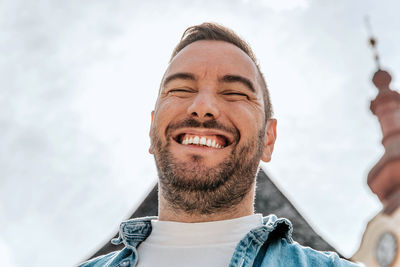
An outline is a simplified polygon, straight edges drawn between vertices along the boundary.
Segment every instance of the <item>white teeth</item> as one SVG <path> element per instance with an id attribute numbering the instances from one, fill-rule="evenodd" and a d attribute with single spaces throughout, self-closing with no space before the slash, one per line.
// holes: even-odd
<path id="1" fill-rule="evenodd" d="M 211 146 L 215 148 L 216 148 L 216 142 L 217 141 L 213 140 Z"/>
<path id="2" fill-rule="evenodd" d="M 212 142 L 210 141 L 212 140 L 208 139 L 206 145 L 209 147 L 211 147 Z"/>
<path id="3" fill-rule="evenodd" d="M 198 145 L 206 146 L 216 148 L 222 148 L 222 146 L 221 145 L 216 143 L 216 140 L 206 139 L 208 138 L 204 137 L 195 136 L 193 137 L 185 137 L 182 142 L 183 145 L 187 145 L 191 144 Z"/>
<path id="4" fill-rule="evenodd" d="M 199 139 L 201 139 L 197 136 L 196 135 L 193 139 L 193 144 L 199 144 Z"/>
<path id="5" fill-rule="evenodd" d="M 187 145 L 189 143 L 189 139 L 187 138 L 185 138 L 182 143 L 182 144 Z"/>
<path id="6" fill-rule="evenodd" d="M 205 137 L 201 137 L 200 140 L 200 145 L 206 145 L 207 142 Z"/>

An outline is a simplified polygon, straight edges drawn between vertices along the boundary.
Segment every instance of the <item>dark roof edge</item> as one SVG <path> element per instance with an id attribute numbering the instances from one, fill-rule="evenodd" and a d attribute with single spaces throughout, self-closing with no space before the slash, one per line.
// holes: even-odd
<path id="1" fill-rule="evenodd" d="M 320 234 L 320 232 L 315 230 L 315 225 L 314 225 L 307 219 L 301 214 L 305 214 L 304 213 L 301 209 L 296 207 L 288 196 L 288 195 L 287 191 L 281 188 L 274 180 L 265 167 L 260 164 L 260 168 L 265 174 L 269 179 L 272 184 L 282 193 L 282 197 L 286 199 L 288 204 L 290 205 L 297 214 L 296 215 L 303 218 L 304 220 L 313 231 L 318 236 L 323 240 L 330 246 L 335 249 L 338 254 L 339 254 L 341 258 L 343 258 L 347 259 L 347 258 L 343 256 L 341 252 L 334 246 L 329 242 L 327 240 L 324 236 Z M 300 213 L 301 210 L 303 213 Z"/>

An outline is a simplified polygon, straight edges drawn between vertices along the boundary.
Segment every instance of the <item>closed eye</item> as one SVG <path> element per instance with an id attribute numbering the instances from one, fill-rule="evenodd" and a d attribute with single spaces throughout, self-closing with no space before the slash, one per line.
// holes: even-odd
<path id="1" fill-rule="evenodd" d="M 243 93 L 235 92 L 227 92 L 229 93 L 225 93 L 225 95 L 237 95 L 246 96 L 247 98 L 247 95 Z"/>
<path id="2" fill-rule="evenodd" d="M 189 89 L 182 88 L 178 88 L 176 89 L 172 89 L 167 92 L 168 96 L 169 95 L 180 97 L 187 97 L 191 95 L 191 94 L 195 92 L 194 91 Z"/>
<path id="3" fill-rule="evenodd" d="M 168 91 L 170 92 L 191 92 L 191 90 L 183 88 L 176 88 L 178 89 L 172 89 Z"/>
<path id="4" fill-rule="evenodd" d="M 241 92 L 233 91 L 229 91 L 227 92 L 223 92 L 223 95 L 229 100 L 233 101 L 238 100 L 249 99 L 249 96 L 246 94 Z"/>

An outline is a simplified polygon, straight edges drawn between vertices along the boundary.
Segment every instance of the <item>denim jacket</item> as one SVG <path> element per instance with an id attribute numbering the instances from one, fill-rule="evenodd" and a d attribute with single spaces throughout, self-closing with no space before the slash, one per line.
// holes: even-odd
<path id="1" fill-rule="evenodd" d="M 287 219 L 281 218 L 278 219 L 274 214 L 263 218 L 263 226 L 257 227 L 251 230 L 237 245 L 230 262 L 229 267 L 262 267 L 273 266 L 296 267 L 307 266 L 314 267 L 325 266 L 336 267 L 359 266 L 355 264 L 339 258 L 336 253 L 328 252 L 320 252 L 307 247 L 302 246 L 292 240 L 292 224 Z M 152 229 L 151 224 L 151 219 L 156 219 L 156 217 L 144 217 L 121 222 L 118 238 L 112 240 L 111 242 L 116 245 L 124 242 L 125 248 L 120 251 L 112 252 L 106 255 L 100 256 L 89 261 L 83 263 L 78 267 L 97 267 L 101 266 L 114 267 L 131 267 L 136 266 L 137 260 L 137 248 L 141 242 L 145 240 L 150 234 Z"/>

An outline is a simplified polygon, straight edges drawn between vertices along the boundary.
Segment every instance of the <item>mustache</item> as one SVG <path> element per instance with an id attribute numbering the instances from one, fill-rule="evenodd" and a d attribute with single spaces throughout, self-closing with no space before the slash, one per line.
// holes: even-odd
<path id="1" fill-rule="evenodd" d="M 226 126 L 215 120 L 210 120 L 203 122 L 198 121 L 192 118 L 188 118 L 173 124 L 168 125 L 168 126 L 166 130 L 167 135 L 170 135 L 170 132 L 178 129 L 187 127 L 188 128 L 199 128 L 212 129 L 221 130 L 229 133 L 233 135 L 235 140 L 238 140 L 240 135 L 239 131 L 235 128 Z"/>

